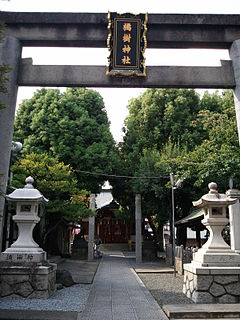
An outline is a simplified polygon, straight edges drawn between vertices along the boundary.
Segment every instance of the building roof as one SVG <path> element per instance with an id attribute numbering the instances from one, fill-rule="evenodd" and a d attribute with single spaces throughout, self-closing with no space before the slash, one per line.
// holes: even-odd
<path id="1" fill-rule="evenodd" d="M 204 209 L 202 208 L 194 208 L 191 213 L 187 216 L 176 222 L 175 221 L 175 226 L 185 225 L 190 227 L 196 224 L 202 223 L 201 222 L 202 218 L 203 220 L 204 214 Z"/>
<path id="2" fill-rule="evenodd" d="M 101 193 L 96 195 L 96 209 L 98 210 L 102 209 L 106 207 L 117 208 L 119 207 L 119 205 L 113 198 L 112 194 L 111 189 L 103 189 Z"/>

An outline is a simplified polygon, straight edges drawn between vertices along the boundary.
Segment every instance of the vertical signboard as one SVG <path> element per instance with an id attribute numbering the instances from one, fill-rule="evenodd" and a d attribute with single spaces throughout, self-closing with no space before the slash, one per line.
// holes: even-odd
<path id="1" fill-rule="evenodd" d="M 144 55 L 147 45 L 146 33 L 147 31 L 147 14 L 134 15 L 129 13 L 123 14 L 112 13 L 108 12 L 108 34 L 107 45 L 109 50 L 108 65 L 106 74 L 112 76 L 116 75 L 127 76 L 146 76 L 145 58 Z"/>

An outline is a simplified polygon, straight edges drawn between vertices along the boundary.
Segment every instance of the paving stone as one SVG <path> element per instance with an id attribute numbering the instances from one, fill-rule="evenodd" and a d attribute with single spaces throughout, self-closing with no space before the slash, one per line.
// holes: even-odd
<path id="1" fill-rule="evenodd" d="M 193 281 L 194 285 L 194 288 L 197 290 L 205 291 L 209 290 L 210 287 L 213 281 L 213 276 L 205 276 L 207 275 L 202 276 L 198 275 L 194 275 Z"/>
<path id="2" fill-rule="evenodd" d="M 104 319 L 100 312 L 99 311 L 99 314 L 93 316 L 91 315 L 89 319 L 90 320 L 104 320 L 102 319 L 107 320 L 112 320 L 112 315 L 109 316 L 105 316 Z"/>
<path id="3" fill-rule="evenodd" d="M 187 275 L 188 281 L 192 281 L 194 276 L 193 273 L 189 272 L 187 272 Z"/>
<path id="4" fill-rule="evenodd" d="M 194 280 L 190 281 L 189 286 L 190 293 L 192 294 L 194 290 L 194 285 L 193 281 Z"/>
<path id="5" fill-rule="evenodd" d="M 22 297 L 28 297 L 33 291 L 33 289 L 30 283 L 28 282 L 23 282 L 25 283 L 20 283 L 15 285 L 14 288 L 14 293 L 20 295 Z"/>
<path id="6" fill-rule="evenodd" d="M 234 283 L 226 285 L 225 288 L 227 292 L 228 293 L 232 295 L 240 296 L 240 283 L 238 282 L 236 283 Z"/>
<path id="7" fill-rule="evenodd" d="M 226 294 L 224 295 L 223 296 L 218 298 L 218 303 L 237 303 L 239 302 L 239 298 L 235 296 L 231 296 L 231 295 Z"/>
<path id="8" fill-rule="evenodd" d="M 42 299 L 46 299 L 50 297 L 48 296 L 50 296 L 48 291 L 47 290 L 39 291 L 37 290 L 33 292 L 32 293 L 29 297 L 30 298 Z"/>
<path id="9" fill-rule="evenodd" d="M 237 275 L 229 276 L 231 275 L 227 275 L 225 276 L 214 276 L 214 281 L 217 283 L 226 285 L 227 284 L 233 283 L 234 282 L 238 282 L 238 277 Z"/>
<path id="10" fill-rule="evenodd" d="M 215 302 L 215 299 L 214 298 L 210 293 L 206 292 L 202 292 L 194 291 L 192 295 L 192 300 L 197 303 L 207 304 L 208 303 L 210 304 Z"/>
<path id="11" fill-rule="evenodd" d="M 109 309 L 109 308 L 111 309 L 112 308 L 112 304 L 111 301 L 103 302 L 99 301 L 95 301 L 95 304 L 94 304 L 96 308 L 100 308 L 104 310 L 105 309 Z"/>
<path id="12" fill-rule="evenodd" d="M 10 275 L 2 275 L 2 277 L 3 281 L 9 284 L 10 285 L 15 285 L 16 283 L 20 283 L 29 281 L 29 275 L 16 275 L 18 276 Z"/>
<path id="13" fill-rule="evenodd" d="M 34 289 L 39 290 L 48 290 L 49 285 L 49 281 L 48 277 L 40 275 L 32 275 L 32 282 Z"/>
<path id="14" fill-rule="evenodd" d="M 191 294 L 190 290 L 187 290 L 186 295 L 190 300 L 192 297 L 192 292 Z"/>
<path id="15" fill-rule="evenodd" d="M 113 315 L 113 320 L 135 320 L 138 319 L 134 316 L 130 315 Z M 153 320 L 155 320 L 154 318 Z M 158 318 L 157 320 L 159 320 Z"/>
<path id="16" fill-rule="evenodd" d="M 210 291 L 211 294 L 215 297 L 219 297 L 226 293 L 226 292 L 223 286 L 218 284 L 214 282 L 211 286 L 209 291 Z"/>
<path id="17" fill-rule="evenodd" d="M 154 320 L 167 319 L 163 312 L 147 289 L 127 262 L 123 255 L 119 257 L 102 256 L 103 257 L 95 277 L 86 309 L 81 316 L 85 320 L 111 320 Z"/>
<path id="18" fill-rule="evenodd" d="M 184 275 L 184 281 L 183 279 L 184 283 L 187 281 L 187 272 L 185 272 Z"/>
<path id="19" fill-rule="evenodd" d="M 122 305 L 118 306 L 113 306 L 112 308 L 112 312 L 114 313 L 116 313 L 120 312 L 119 313 L 123 312 L 128 313 L 134 313 L 134 310 L 132 306 L 130 305 Z"/>
<path id="20" fill-rule="evenodd" d="M 223 319 L 231 318 L 240 319 L 240 304 L 224 304 L 218 303 L 220 304 L 191 304 L 187 305 L 165 305 L 163 308 L 167 316 L 171 319 L 201 319 Z"/>
<path id="21" fill-rule="evenodd" d="M 93 310 L 91 313 L 91 317 L 94 317 L 99 315 L 100 313 L 103 319 L 106 317 L 108 317 L 112 315 L 112 312 L 110 308 L 110 310 L 106 310 L 98 309 L 98 311 L 94 309 Z"/>
<path id="22" fill-rule="evenodd" d="M 186 294 L 187 293 L 187 289 L 185 283 L 183 285 L 183 293 Z"/>
<path id="23" fill-rule="evenodd" d="M 11 286 L 7 283 L 4 281 L 2 281 L 1 284 L 1 295 L 2 297 L 7 296 L 11 294 L 13 294 L 13 290 L 12 286 Z"/>

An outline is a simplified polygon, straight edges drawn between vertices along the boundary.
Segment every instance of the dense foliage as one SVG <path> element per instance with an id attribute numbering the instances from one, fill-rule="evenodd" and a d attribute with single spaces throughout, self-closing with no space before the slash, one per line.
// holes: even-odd
<path id="1" fill-rule="evenodd" d="M 155 177 L 151 179 L 143 178 L 129 180 L 121 183 L 121 187 L 114 193 L 127 209 L 133 207 L 134 194 L 137 192 L 142 194 L 143 204 L 143 213 L 148 219 L 152 227 L 157 244 L 161 247 L 163 241 L 159 237 L 163 225 L 169 219 L 171 212 L 171 187 L 168 175 L 172 172 L 177 176 L 185 179 L 183 188 L 176 191 L 177 219 L 187 215 L 192 205 L 191 202 L 207 191 L 207 184 L 212 181 L 219 183 L 219 190 L 225 192 L 228 187 L 228 179 L 233 176 L 239 182 L 240 156 L 232 91 L 223 91 L 222 95 L 217 92 L 210 94 L 206 91 L 202 98 L 193 90 L 161 89 L 149 89 L 138 98 L 131 101 L 129 105 L 129 115 L 126 120 L 124 130 L 126 134 L 123 142 L 120 146 L 120 154 L 122 161 L 122 173 L 137 177 Z"/>
<path id="2" fill-rule="evenodd" d="M 44 196 L 50 200 L 47 206 L 47 213 L 56 213 L 71 221 L 77 221 L 81 218 L 85 218 L 94 213 L 88 207 L 89 198 L 88 200 L 89 193 L 85 190 L 79 190 L 77 186 L 77 180 L 69 165 L 64 165 L 64 163 L 60 162 L 56 159 L 45 154 L 37 154 L 31 153 L 24 158 L 18 161 L 11 167 L 14 174 L 12 184 L 17 188 L 22 188 L 27 175 L 33 176 L 35 182 L 35 186 Z"/>
<path id="3" fill-rule="evenodd" d="M 220 191 L 224 192 L 228 186 L 229 178 L 234 178 L 236 186 L 240 187 L 240 177 L 239 173 L 240 165 L 240 153 L 235 112 L 232 91 L 225 91 L 222 96 L 215 94 L 211 95 L 205 94 L 202 100 L 209 106 L 209 109 L 203 109 L 199 114 L 198 122 L 200 121 L 204 130 L 207 134 L 207 136 L 199 146 L 198 146 L 183 159 L 180 167 L 179 168 L 179 172 L 192 181 L 194 187 L 201 188 L 213 180 L 218 183 Z"/>
<path id="4" fill-rule="evenodd" d="M 109 129 L 109 124 L 102 97 L 95 90 L 69 88 L 65 92 L 61 93 L 58 89 L 42 89 L 37 91 L 31 99 L 24 100 L 20 106 L 16 117 L 14 139 L 23 143 L 23 154 L 44 152 L 51 156 L 57 157 L 61 161 L 72 166 L 71 167 L 75 170 L 78 181 L 78 185 L 80 189 L 86 189 L 92 192 L 97 192 L 100 186 L 104 181 L 104 177 L 100 175 L 98 177 L 84 174 L 79 171 L 96 172 L 100 174 L 106 172 L 111 173 L 115 156 L 114 141 Z"/>
<path id="5" fill-rule="evenodd" d="M 36 92 L 32 99 L 26 100 L 20 105 L 15 126 L 15 139 L 24 143 L 23 155 L 33 152 L 38 154 L 47 153 L 49 158 L 55 157 L 74 168 L 76 180 L 70 181 L 71 188 L 67 192 L 67 201 L 73 202 L 75 186 L 78 190 L 85 189 L 97 192 L 99 186 L 106 178 L 100 174 L 107 173 L 116 173 L 127 177 L 123 179 L 109 179 L 114 188 L 114 195 L 121 205 L 117 215 L 126 219 L 133 219 L 135 193 L 141 193 L 143 214 L 147 217 L 154 233 L 156 246 L 162 248 L 161 230 L 171 215 L 171 185 L 169 179 L 169 174 L 174 172 L 176 179 L 181 176 L 184 180 L 183 188 L 176 191 L 176 220 L 187 215 L 192 205 L 192 200 L 198 199 L 203 193 L 207 192 L 207 184 L 212 181 L 218 182 L 220 192 L 225 192 L 228 187 L 228 181 L 230 177 L 234 177 L 236 183 L 240 188 L 240 155 L 232 91 L 216 92 L 212 94 L 205 92 L 202 99 L 195 90 L 159 89 L 148 89 L 139 97 L 130 101 L 129 106 L 129 115 L 126 120 L 124 129 L 125 135 L 123 142 L 118 145 L 118 156 L 116 154 L 112 137 L 109 130 L 109 125 L 101 96 L 93 90 L 81 89 L 69 89 L 63 93 L 58 90 L 49 90 L 43 89 Z M 100 176 L 85 176 L 81 171 L 99 172 Z M 60 193 L 60 198 L 65 200 L 64 195 Z M 127 178 L 132 175 L 135 179 Z M 56 208 L 60 209 L 56 201 Z M 47 183 L 44 188 L 48 189 Z"/>

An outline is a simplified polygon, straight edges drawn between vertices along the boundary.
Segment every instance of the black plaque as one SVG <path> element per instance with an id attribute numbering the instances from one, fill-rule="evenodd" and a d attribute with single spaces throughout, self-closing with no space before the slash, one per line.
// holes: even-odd
<path id="1" fill-rule="evenodd" d="M 147 44 L 146 36 L 147 26 L 146 28 L 147 20 L 147 14 L 139 14 L 139 15 L 110 13 L 109 11 L 108 16 L 108 29 L 109 33 L 107 42 L 109 51 L 107 71 L 107 75 L 134 76 L 146 76 L 145 59 L 144 54 Z"/>

